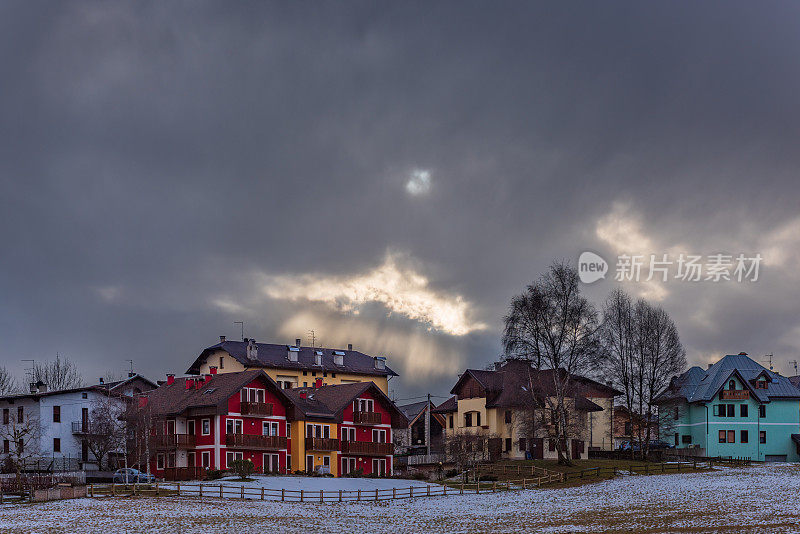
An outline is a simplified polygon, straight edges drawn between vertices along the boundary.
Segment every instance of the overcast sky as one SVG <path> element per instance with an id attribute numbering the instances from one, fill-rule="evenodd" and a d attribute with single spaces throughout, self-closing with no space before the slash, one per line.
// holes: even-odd
<path id="1" fill-rule="evenodd" d="M 0 264 L 0 329 L 3 364 L 21 375 L 24 359 L 53 360 L 57 352 L 76 361 L 87 379 L 124 370 L 132 358 L 136 370 L 154 379 L 185 368 L 222 334 L 238 338 L 237 320 L 245 321 L 245 337 L 286 344 L 314 329 L 318 344 L 384 355 L 400 376 L 391 385 L 399 399 L 427 392 L 445 396 L 465 367 L 483 367 L 499 355 L 502 316 L 509 301 L 556 259 L 575 261 L 587 249 L 614 263 L 618 254 L 763 254 L 758 281 L 627 283 L 625 289 L 658 302 L 675 318 L 691 364 L 703 365 L 727 353 L 775 354 L 775 371 L 794 375 L 789 361 L 800 358 L 800 180 L 800 62 L 800 7 L 797 3 L 673 2 L 502 3 L 434 2 L 295 3 L 239 2 L 0 2 L 0 220 L 3 260 Z M 613 286 L 613 264 L 607 278 L 584 288 L 598 306 Z"/>

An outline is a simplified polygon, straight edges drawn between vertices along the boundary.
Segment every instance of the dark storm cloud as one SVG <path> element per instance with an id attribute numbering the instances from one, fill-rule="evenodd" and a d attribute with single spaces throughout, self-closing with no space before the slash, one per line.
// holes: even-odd
<path id="1" fill-rule="evenodd" d="M 499 322 L 507 302 L 555 258 L 574 258 L 587 247 L 612 255 L 614 247 L 597 236 L 597 225 L 622 202 L 655 247 L 688 247 L 700 252 L 758 252 L 758 246 L 790 252 L 752 288 L 670 286 L 662 304 L 675 316 L 694 362 L 730 351 L 770 352 L 788 362 L 800 348 L 795 241 L 800 77 L 796 4 L 594 3 L 402 3 L 296 4 L 234 3 L 23 3 L 0 5 L 0 210 L 5 258 L 0 269 L 0 319 L 6 365 L 19 370 L 21 358 L 51 359 L 57 350 L 79 361 L 87 377 L 122 368 L 130 357 L 141 371 L 156 377 L 182 368 L 219 333 L 235 334 L 234 320 L 247 320 L 247 334 L 262 340 L 291 340 L 313 327 L 322 338 L 383 352 L 409 380 L 396 382 L 397 393 L 446 392 L 464 365 L 482 367 L 499 353 Z M 475 322 L 488 325 L 463 336 L 448 335 L 381 305 L 366 305 L 357 316 L 322 302 L 268 298 L 258 281 L 270 276 L 316 276 L 345 283 L 379 269 L 388 251 L 401 251 L 428 285 L 407 293 L 418 309 L 431 294 L 465 301 Z M 430 191 L 413 197 L 404 188 L 414 169 L 431 172 Z M 611 285 L 604 282 L 588 289 L 599 302 Z"/>

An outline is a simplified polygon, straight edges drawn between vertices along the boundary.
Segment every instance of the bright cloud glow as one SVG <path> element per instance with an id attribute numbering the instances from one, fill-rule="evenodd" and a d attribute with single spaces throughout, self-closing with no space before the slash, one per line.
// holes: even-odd
<path id="1" fill-rule="evenodd" d="M 406 183 L 406 189 L 408 193 L 414 196 L 417 196 L 425 194 L 429 192 L 431 187 L 431 175 L 430 171 L 421 169 L 415 169 L 411 174 L 410 178 Z"/>
<path id="2" fill-rule="evenodd" d="M 269 276 L 263 281 L 263 290 L 270 298 L 295 301 L 300 300 L 324 303 L 338 310 L 357 314 L 361 305 L 372 302 L 383 304 L 389 311 L 426 324 L 431 328 L 452 335 L 459 336 L 487 328 L 486 324 L 470 319 L 474 314 L 472 306 L 459 295 L 446 294 L 430 288 L 427 278 L 401 262 L 402 255 L 388 252 L 382 265 L 366 273 L 347 276 L 335 276 L 320 274 Z"/>

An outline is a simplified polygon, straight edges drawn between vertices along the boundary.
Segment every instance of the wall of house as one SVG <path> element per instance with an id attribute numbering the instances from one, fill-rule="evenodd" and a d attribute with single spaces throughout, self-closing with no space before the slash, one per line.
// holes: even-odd
<path id="1" fill-rule="evenodd" d="M 612 432 L 612 417 L 613 397 L 592 397 L 588 399 L 604 409 L 599 412 L 589 412 L 588 416 L 589 422 L 589 435 L 587 441 L 587 447 L 592 447 L 601 450 L 611 450 L 615 447 Z"/>
<path id="2" fill-rule="evenodd" d="M 317 378 L 322 378 L 324 385 L 333 385 L 345 383 L 356 383 L 373 381 L 384 393 L 388 394 L 388 377 L 380 375 L 363 375 L 335 372 L 277 368 L 262 368 L 274 381 L 284 381 L 292 377 L 297 387 L 312 386 Z M 240 372 L 247 369 L 240 362 L 224 351 L 215 351 L 200 367 L 200 374 L 210 374 L 210 366 L 218 366 L 218 373 Z M 219 368 L 221 357 L 223 366 Z"/>
<path id="3" fill-rule="evenodd" d="M 344 408 L 342 415 L 342 423 L 339 427 L 338 437 L 341 441 L 346 429 L 355 428 L 356 441 L 363 442 L 373 442 L 373 429 L 383 430 L 385 434 L 385 443 L 392 443 L 394 438 L 391 423 L 391 414 L 380 398 L 368 391 L 359 395 L 358 399 L 368 399 L 373 401 L 373 411 L 381 414 L 381 423 L 372 425 L 353 424 L 354 402 Z M 387 473 L 392 474 L 392 456 L 373 456 L 367 455 L 363 456 L 339 454 L 339 464 L 340 472 L 344 458 L 356 458 L 356 469 L 362 469 L 365 476 L 373 474 L 373 459 L 381 458 L 385 460 Z"/>

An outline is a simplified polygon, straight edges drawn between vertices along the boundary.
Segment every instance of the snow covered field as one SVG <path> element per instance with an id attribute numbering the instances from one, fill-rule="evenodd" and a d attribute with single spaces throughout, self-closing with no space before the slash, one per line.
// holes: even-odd
<path id="1" fill-rule="evenodd" d="M 628 476 L 585 486 L 555 490 L 533 490 L 495 494 L 426 498 L 375 503 L 311 504 L 204 499 L 136 498 L 64 501 L 32 505 L 14 505 L 0 508 L 0 532 L 150 533 L 298 532 L 531 532 L 622 531 L 645 532 L 704 532 L 720 530 L 756 532 L 800 532 L 800 466 L 783 464 L 736 469 L 722 469 L 709 473 L 644 476 Z"/>

